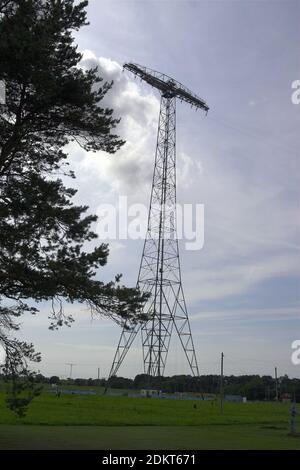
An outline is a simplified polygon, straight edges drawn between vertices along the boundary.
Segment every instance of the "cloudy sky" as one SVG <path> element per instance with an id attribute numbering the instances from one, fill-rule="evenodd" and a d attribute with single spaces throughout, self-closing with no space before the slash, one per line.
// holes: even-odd
<path id="1" fill-rule="evenodd" d="M 171 75 L 206 100 L 210 109 L 207 117 L 184 104 L 177 104 L 178 202 L 205 205 L 205 242 L 202 250 L 187 251 L 184 240 L 180 242 L 183 282 L 199 364 L 200 373 L 218 373 L 221 351 L 225 353 L 225 374 L 256 373 L 273 374 L 276 365 L 280 375 L 300 376 L 300 367 L 291 363 L 291 342 L 300 338 L 299 289 L 300 244 L 299 223 L 299 106 L 292 103 L 292 82 L 300 78 L 300 1 L 270 1 L 108 0 L 91 0 L 87 13 L 91 24 L 76 35 L 79 49 L 84 52 L 82 67 L 98 66 L 103 79 L 114 80 L 114 87 L 104 101 L 122 118 L 118 131 L 127 143 L 116 155 L 87 154 L 74 145 L 69 147 L 70 158 L 76 174 L 77 202 L 89 204 L 91 211 L 100 214 L 102 203 L 117 204 L 118 196 L 127 196 L 129 203 L 149 203 L 160 96 L 147 85 L 133 79 L 128 72 L 122 72 L 122 63 L 132 61 Z M 66 306 L 66 311 L 74 314 L 77 323 L 54 333 L 47 330 L 48 306 L 44 306 L 42 316 L 24 319 L 22 338 L 33 341 L 44 358 L 39 367 L 44 374 L 69 375 L 69 362 L 74 362 L 73 376 L 96 377 L 98 366 L 102 377 L 108 374 L 121 329 L 111 321 L 100 319 L 92 320 L 83 307 Z M 111 253 L 107 265 L 98 275 L 108 281 L 115 273 L 123 273 L 126 284 L 135 286 L 142 247 L 142 240 L 116 240 L 110 242 Z M 138 337 L 119 374 L 130 377 L 142 371 L 142 354 Z M 166 374 L 188 373 L 187 363 L 174 336 Z"/>

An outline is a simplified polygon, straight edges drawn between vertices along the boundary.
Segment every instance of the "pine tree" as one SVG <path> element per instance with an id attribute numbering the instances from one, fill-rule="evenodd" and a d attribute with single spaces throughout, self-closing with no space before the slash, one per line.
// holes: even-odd
<path id="1" fill-rule="evenodd" d="M 4 81 L 6 89 L 6 103 L 0 105 L 0 341 L 6 352 L 4 372 L 14 382 L 22 377 L 9 399 L 9 405 L 22 414 L 33 395 L 32 376 L 26 362 L 41 360 L 32 345 L 21 342 L 11 337 L 11 330 L 19 328 L 16 319 L 25 312 L 39 314 L 38 302 L 51 301 L 53 306 L 51 328 L 70 323 L 72 319 L 64 314 L 63 302 L 87 303 L 92 312 L 111 317 L 120 322 L 128 318 L 136 319 L 146 297 L 137 291 L 120 285 L 120 277 L 109 283 L 100 282 L 95 276 L 99 268 L 106 264 L 109 251 L 107 244 L 101 244 L 89 252 L 85 251 L 86 242 L 97 238 L 91 227 L 97 216 L 87 214 L 87 206 L 76 206 L 71 202 L 76 190 L 64 186 L 63 180 L 53 177 L 59 172 L 74 177 L 73 173 L 68 167 L 68 157 L 64 146 L 75 140 L 84 150 L 95 152 L 101 150 L 113 154 L 125 143 L 113 132 L 119 120 L 113 116 L 113 109 L 101 108 L 101 100 L 114 84 L 102 82 L 96 69 L 84 71 L 78 66 L 81 58 L 71 34 L 86 24 L 86 0 L 74 5 L 74 0 L 0 0 L 0 80 Z M 24 387 L 30 390 L 29 398 L 24 401 Z"/>

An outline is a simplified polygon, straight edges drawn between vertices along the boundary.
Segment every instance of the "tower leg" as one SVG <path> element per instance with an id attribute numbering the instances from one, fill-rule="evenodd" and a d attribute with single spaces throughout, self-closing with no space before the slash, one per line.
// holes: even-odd
<path id="1" fill-rule="evenodd" d="M 112 366 L 109 374 L 109 378 L 116 375 L 118 370 L 121 365 L 137 334 L 140 329 L 141 325 L 139 324 L 135 325 L 131 330 L 127 324 L 123 327 L 122 331 L 114 358 Z"/>

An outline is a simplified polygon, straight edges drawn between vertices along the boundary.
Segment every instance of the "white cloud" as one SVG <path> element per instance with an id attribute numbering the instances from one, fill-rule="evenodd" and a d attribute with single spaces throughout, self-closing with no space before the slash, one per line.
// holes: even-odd
<path id="1" fill-rule="evenodd" d="M 137 195 L 144 191 L 146 182 L 151 183 L 153 156 L 155 148 L 157 123 L 159 112 L 159 99 L 153 94 L 151 89 L 145 91 L 133 81 L 117 62 L 102 57 L 98 58 L 90 51 L 84 51 L 81 65 L 85 68 L 98 66 L 100 76 L 106 81 L 114 81 L 113 87 L 104 99 L 101 105 L 114 108 L 115 116 L 121 116 L 121 121 L 116 132 L 127 142 L 116 155 L 108 155 L 103 152 L 99 152 L 95 155 L 83 153 L 83 157 L 78 164 L 80 170 L 93 173 L 100 181 L 109 182 L 112 190 L 118 193 Z"/>
<path id="2" fill-rule="evenodd" d="M 291 255 L 289 256 L 265 256 L 256 260 L 250 259 L 246 262 L 238 259 L 234 259 L 231 264 L 219 264 L 215 266 L 207 266 L 202 269 L 198 269 L 190 270 L 184 274 L 186 296 L 190 303 L 195 303 L 205 300 L 215 300 L 245 293 L 262 282 L 275 278 L 283 278 L 287 276 L 297 276 L 299 272 L 298 259 Z"/>
<path id="3" fill-rule="evenodd" d="M 227 319 L 236 319 L 241 318 L 248 321 L 253 321 L 256 323 L 259 321 L 265 322 L 266 321 L 282 321 L 283 317 L 286 319 L 289 318 L 294 319 L 299 317 L 300 309 L 299 307 L 285 307 L 281 308 L 277 307 L 271 308 L 252 308 L 224 309 L 220 308 L 219 310 L 205 311 L 207 310 L 202 311 L 191 316 L 191 321 L 193 322 L 197 320 L 212 320 L 214 323 L 216 320 Z"/>
<path id="4" fill-rule="evenodd" d="M 178 151 L 178 191 L 180 195 L 178 202 L 205 203 L 205 244 L 203 250 L 195 253 L 190 257 L 188 253 L 182 252 L 185 286 L 188 301 L 213 300 L 246 293 L 256 285 L 271 278 L 299 274 L 297 262 L 299 251 L 299 221 L 297 215 L 298 207 L 291 203 L 285 187 L 272 178 L 273 174 L 262 174 L 256 159 L 250 162 L 251 172 L 247 171 L 248 159 L 243 167 L 227 161 L 230 150 L 229 141 L 219 155 L 211 141 L 205 143 L 195 135 L 189 143 L 189 151 Z M 127 142 L 114 156 L 99 152 L 95 155 L 79 150 L 72 144 L 69 148 L 78 179 L 79 197 L 83 199 L 92 192 L 92 202 L 87 202 L 96 213 L 101 203 L 106 202 L 116 205 L 119 195 L 127 195 L 129 204 L 138 202 L 148 205 L 151 185 L 159 110 L 159 100 L 150 87 L 134 80 L 128 72 L 123 72 L 120 64 L 108 58 L 96 57 L 92 51 L 84 51 L 81 65 L 88 68 L 98 66 L 100 76 L 109 81 L 114 80 L 113 88 L 104 99 L 103 105 L 114 108 L 115 115 L 123 117 L 117 131 Z M 113 245 L 110 266 L 132 266 L 132 257 L 139 258 L 140 253 L 133 253 L 132 248 L 122 240 L 122 257 L 118 256 L 117 245 Z"/>

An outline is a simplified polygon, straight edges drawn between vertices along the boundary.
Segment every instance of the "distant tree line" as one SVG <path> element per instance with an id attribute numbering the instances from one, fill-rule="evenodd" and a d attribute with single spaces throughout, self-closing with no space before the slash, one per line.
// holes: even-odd
<path id="1" fill-rule="evenodd" d="M 169 377 L 154 377 L 144 374 L 139 374 L 133 379 L 122 377 L 113 376 L 109 380 L 88 378 L 65 379 L 61 379 L 57 376 L 46 377 L 38 373 L 35 379 L 39 384 L 55 384 L 63 387 L 64 385 L 83 386 L 96 387 L 94 386 L 105 387 L 115 389 L 139 390 L 144 389 L 155 389 L 160 390 L 166 393 L 179 393 L 192 392 L 214 394 L 218 395 L 220 388 L 220 375 L 205 375 L 198 377 L 193 377 L 189 375 L 177 375 Z M 276 396 L 276 388 L 275 379 L 270 376 L 248 375 L 234 376 L 224 376 L 224 391 L 225 395 L 238 395 L 247 397 L 248 400 L 275 400 Z M 291 398 L 300 403 L 300 379 L 294 378 L 289 378 L 286 374 L 278 379 L 277 387 L 279 399 Z"/>
<path id="2" fill-rule="evenodd" d="M 218 394 L 220 389 L 220 375 L 203 375 L 199 377 L 193 377 L 189 375 L 178 375 L 170 377 L 151 377 L 145 374 L 141 374 L 136 376 L 133 380 L 121 377 L 113 377 L 108 381 L 107 386 L 111 388 L 145 389 L 145 388 L 158 389 L 166 393 L 187 392 L 209 393 Z M 270 376 L 248 375 L 234 376 L 224 376 L 224 392 L 228 395 L 239 395 L 247 397 L 248 400 L 273 400 L 276 396 L 276 388 L 275 379 Z M 278 379 L 277 385 L 279 398 L 285 398 L 287 395 L 300 401 L 300 379 L 292 378 L 291 380 L 286 374 Z"/>

